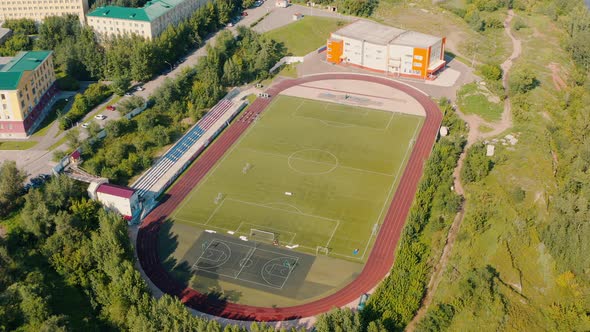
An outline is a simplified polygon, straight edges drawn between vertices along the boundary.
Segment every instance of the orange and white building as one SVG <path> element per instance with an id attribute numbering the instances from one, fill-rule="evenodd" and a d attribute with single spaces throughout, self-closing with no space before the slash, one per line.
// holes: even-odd
<path id="1" fill-rule="evenodd" d="M 359 20 L 348 25 L 340 30 L 333 32 L 327 42 L 326 57 L 327 61 L 335 64 L 342 63 L 396 76 L 408 77 L 424 79 L 434 79 L 436 72 L 445 67 L 444 52 L 446 39 L 413 31 L 408 31 L 363 20 Z"/>

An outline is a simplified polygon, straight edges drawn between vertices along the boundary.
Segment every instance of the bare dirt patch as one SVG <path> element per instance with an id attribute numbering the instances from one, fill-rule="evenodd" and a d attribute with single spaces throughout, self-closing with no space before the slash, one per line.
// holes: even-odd
<path id="1" fill-rule="evenodd" d="M 554 62 L 552 62 L 547 66 L 551 71 L 552 75 L 552 79 L 554 86 L 557 91 L 561 91 L 563 89 L 567 87 L 567 85 L 564 80 L 561 76 L 560 74 L 561 72 L 561 68 L 559 64 Z"/>

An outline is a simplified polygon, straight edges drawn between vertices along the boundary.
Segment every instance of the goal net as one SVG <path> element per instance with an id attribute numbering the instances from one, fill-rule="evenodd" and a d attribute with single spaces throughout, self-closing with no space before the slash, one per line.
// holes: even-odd
<path id="1" fill-rule="evenodd" d="M 275 241 L 277 238 L 277 234 L 272 232 L 262 230 L 253 228 L 251 228 L 250 233 L 250 237 L 254 240 L 265 240 L 271 242 Z"/>
<path id="2" fill-rule="evenodd" d="M 321 246 L 317 246 L 316 249 L 316 256 L 321 254 L 326 255 L 330 254 L 329 253 L 329 248 Z"/>

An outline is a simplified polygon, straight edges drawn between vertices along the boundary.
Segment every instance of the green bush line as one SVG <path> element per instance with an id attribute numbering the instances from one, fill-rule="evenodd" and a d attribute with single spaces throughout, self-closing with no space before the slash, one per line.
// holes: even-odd
<path id="1" fill-rule="evenodd" d="M 390 331 L 403 329 L 407 323 L 411 320 L 418 309 L 425 292 L 430 273 L 429 259 L 432 254 L 429 239 L 423 239 L 424 231 L 426 227 L 432 220 L 434 208 L 442 202 L 455 202 L 451 210 L 458 210 L 460 203 L 460 198 L 450 189 L 453 182 L 453 172 L 466 141 L 461 135 L 463 123 L 457 118 L 446 101 L 442 106 L 446 111 L 444 125 L 448 126 L 453 134 L 443 138 L 435 145 L 431 155 L 426 164 L 423 177 L 419 185 L 417 194 L 404 229 L 393 267 L 390 274 L 379 286 L 368 302 L 366 308 L 361 312 L 364 323 L 379 321 Z"/>

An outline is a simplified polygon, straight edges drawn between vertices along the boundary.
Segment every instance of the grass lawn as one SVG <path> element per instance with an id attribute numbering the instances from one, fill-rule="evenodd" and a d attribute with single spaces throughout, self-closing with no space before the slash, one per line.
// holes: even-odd
<path id="1" fill-rule="evenodd" d="M 39 141 L 27 140 L 25 141 L 0 141 L 0 150 L 25 150 L 30 149 L 37 145 Z"/>
<path id="2" fill-rule="evenodd" d="M 500 120 L 503 109 L 502 104 L 491 102 L 486 94 L 474 83 L 470 83 L 463 86 L 458 93 L 458 104 L 462 112 L 466 114 L 475 114 L 481 116 L 484 120 L 492 122 Z"/>
<path id="3" fill-rule="evenodd" d="M 64 99 L 59 99 L 61 100 L 56 101 L 52 107 L 51 111 L 49 113 L 38 128 L 36 132 L 31 136 L 35 137 L 40 137 L 45 136 L 47 132 L 53 123 L 58 117 L 58 113 L 60 113 L 68 102 Z"/>
<path id="4" fill-rule="evenodd" d="M 295 56 L 303 56 L 326 44 L 331 32 L 335 31 L 346 24 L 344 21 L 333 18 L 322 17 L 306 16 L 303 19 L 266 33 L 267 36 L 279 42 L 283 42 L 289 53 Z"/>
<path id="5" fill-rule="evenodd" d="M 210 229 L 223 233 L 230 231 L 237 235 L 249 236 L 252 228 L 276 234 L 282 245 L 299 245 L 296 250 L 315 255 L 317 246 L 330 247 L 331 269 L 313 274 L 330 280 L 330 273 L 338 273 L 339 264 L 358 264 L 366 259 L 373 243 L 373 227 L 380 223 L 391 200 L 411 148 L 409 144 L 422 125 L 422 117 L 284 96 L 279 96 L 257 121 L 181 204 L 171 216 L 177 231 L 163 239 L 167 243 L 172 241 L 177 249 L 164 249 L 167 253 L 160 253 L 164 260 L 176 250 L 176 261 L 189 266 L 195 262 L 179 262 L 201 230 Z M 352 255 L 355 248 L 360 250 L 359 255 Z M 159 247 L 170 248 L 169 243 Z M 338 285 L 332 285 L 326 289 L 333 289 Z M 286 301 L 282 305 L 294 303 Z"/>
<path id="6" fill-rule="evenodd" d="M 55 149 L 61 145 L 66 142 L 66 138 L 65 136 L 63 137 L 48 148 L 48 151 L 51 151 Z"/>

